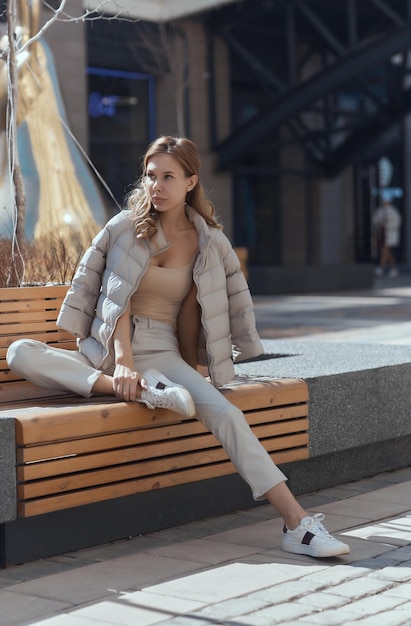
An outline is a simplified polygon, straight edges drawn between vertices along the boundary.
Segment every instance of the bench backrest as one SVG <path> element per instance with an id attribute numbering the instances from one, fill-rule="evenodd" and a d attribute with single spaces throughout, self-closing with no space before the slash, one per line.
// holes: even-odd
<path id="1" fill-rule="evenodd" d="M 30 338 L 39 340 L 51 345 L 69 349 L 76 349 L 76 343 L 74 337 L 65 331 L 57 328 L 56 321 L 61 305 L 68 288 L 68 285 L 47 286 L 0 288 L 0 403 L 25 397 L 38 397 L 41 392 L 37 393 L 37 388 L 19 379 L 8 367 L 6 361 L 7 350 L 11 343 L 20 338 Z"/>

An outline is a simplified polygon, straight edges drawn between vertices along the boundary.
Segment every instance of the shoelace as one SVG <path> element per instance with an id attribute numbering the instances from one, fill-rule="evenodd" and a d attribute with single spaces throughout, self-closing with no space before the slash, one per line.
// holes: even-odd
<path id="1" fill-rule="evenodd" d="M 167 403 L 166 390 L 162 390 L 161 392 L 148 388 L 147 387 L 146 393 L 146 397 L 145 402 L 151 409 L 164 407 Z"/>
<path id="2" fill-rule="evenodd" d="M 312 531 L 316 534 L 319 534 L 329 539 L 333 539 L 332 535 L 329 533 L 321 523 L 325 516 L 321 513 L 318 513 L 311 517 L 309 521 L 305 522 L 304 526 L 307 530 Z"/>

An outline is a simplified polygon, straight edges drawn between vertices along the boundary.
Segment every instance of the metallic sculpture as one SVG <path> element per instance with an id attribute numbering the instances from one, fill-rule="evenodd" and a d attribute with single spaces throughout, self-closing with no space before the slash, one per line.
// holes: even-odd
<path id="1" fill-rule="evenodd" d="M 37 38 L 40 32 L 40 0 L 18 0 L 18 25 L 15 31 L 16 53 L 18 71 L 17 100 L 17 145 L 26 194 L 25 236 L 38 241 L 52 234 L 55 238 L 72 240 L 76 238 L 81 243 L 89 242 L 90 238 L 107 219 L 105 206 L 93 176 L 83 156 L 68 130 L 68 126 L 51 52 L 41 37 Z M 3 53 L 0 63 L 0 113 L 1 117 L 0 144 L 0 238 L 11 238 L 14 231 L 15 216 L 12 199 L 13 185 L 10 176 L 10 152 L 7 148 L 6 133 L 6 106 L 10 91 L 7 60 L 8 38 L 6 33 L 0 40 L 0 49 Z M 31 41 L 29 45 L 22 50 L 23 45 Z"/>

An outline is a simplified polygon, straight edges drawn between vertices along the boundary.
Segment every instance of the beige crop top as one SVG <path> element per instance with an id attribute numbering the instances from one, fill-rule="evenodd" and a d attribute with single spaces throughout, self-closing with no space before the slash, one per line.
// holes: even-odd
<path id="1" fill-rule="evenodd" d="M 130 314 L 153 319 L 166 323 L 175 324 L 181 304 L 191 288 L 192 282 L 192 271 L 194 266 L 195 258 L 186 265 L 181 267 L 169 268 L 150 265 L 141 279 L 138 289 L 133 295 L 130 302 Z"/>

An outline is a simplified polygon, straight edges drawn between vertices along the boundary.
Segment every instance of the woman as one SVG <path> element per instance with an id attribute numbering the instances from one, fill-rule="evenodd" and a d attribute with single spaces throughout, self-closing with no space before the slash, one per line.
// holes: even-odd
<path id="1" fill-rule="evenodd" d="M 212 204 L 206 199 L 199 179 L 200 159 L 195 145 L 186 138 L 161 137 L 151 144 L 145 156 L 142 179 L 128 198 L 128 209 L 110 220 L 97 236 L 84 256 L 60 311 L 58 324 L 78 337 L 79 352 L 54 349 L 32 340 L 19 340 L 10 347 L 7 359 L 11 368 L 36 384 L 70 390 L 87 397 L 93 394 L 114 394 L 123 400 L 144 402 L 150 407 L 162 406 L 186 415 L 194 414 L 216 436 L 251 489 L 256 500 L 267 499 L 279 512 L 284 520 L 283 550 L 319 557 L 334 556 L 349 553 L 349 547 L 331 536 L 321 524 L 322 514 L 310 517 L 298 503 L 286 485 L 286 477 L 276 466 L 249 427 L 241 411 L 232 405 L 216 388 L 234 378 L 232 354 L 239 360 L 256 356 L 264 351 L 256 331 L 252 300 L 237 257 L 215 216 Z M 198 344 L 206 354 L 211 383 L 197 371 Z"/>

